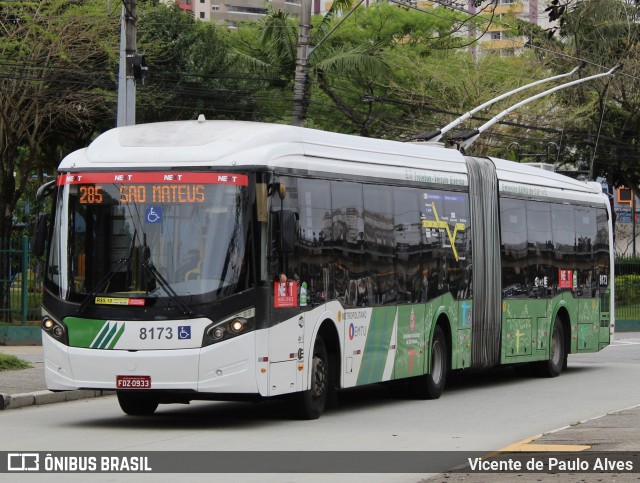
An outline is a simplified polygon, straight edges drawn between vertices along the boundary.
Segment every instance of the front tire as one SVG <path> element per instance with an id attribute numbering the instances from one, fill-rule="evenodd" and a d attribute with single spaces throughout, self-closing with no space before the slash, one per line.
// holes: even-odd
<path id="1" fill-rule="evenodd" d="M 431 357 L 430 372 L 411 381 L 411 388 L 414 396 L 421 399 L 438 399 L 443 393 L 446 382 L 449 364 L 448 363 L 448 353 L 446 337 L 441 327 L 436 325 L 431 346 Z"/>
<path id="2" fill-rule="evenodd" d="M 309 420 L 318 419 L 324 411 L 327 400 L 329 385 L 330 370 L 326 348 L 322 338 L 318 336 L 315 342 L 313 352 L 311 374 L 310 389 L 292 395 L 291 408 L 294 417 L 298 419 Z"/>
<path id="3" fill-rule="evenodd" d="M 142 416 L 153 415 L 159 404 L 158 399 L 153 395 L 130 392 L 117 391 L 117 396 L 119 404 L 123 412 L 131 416 Z"/>

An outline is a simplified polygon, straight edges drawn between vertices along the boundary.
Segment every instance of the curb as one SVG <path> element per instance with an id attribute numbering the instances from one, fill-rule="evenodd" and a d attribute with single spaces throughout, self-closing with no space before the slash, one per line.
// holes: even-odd
<path id="1" fill-rule="evenodd" d="M 107 396 L 115 394 L 115 391 L 99 390 L 78 390 L 55 392 L 45 390 L 35 392 L 14 394 L 11 395 L 0 393 L 0 410 L 9 409 L 13 409 L 32 406 L 77 400 L 81 399 Z"/>

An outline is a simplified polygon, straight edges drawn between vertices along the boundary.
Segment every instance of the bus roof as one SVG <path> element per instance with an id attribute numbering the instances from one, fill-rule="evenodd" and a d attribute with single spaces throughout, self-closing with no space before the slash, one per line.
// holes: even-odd
<path id="1" fill-rule="evenodd" d="M 60 169 L 75 168 L 127 167 L 198 166 L 234 165 L 278 165 L 277 160 L 293 156 L 303 156 L 409 167 L 425 168 L 425 160 L 443 164 L 443 169 L 465 173 L 464 157 L 457 151 L 431 145 L 427 147 L 413 144 L 347 135 L 285 125 L 237 121 L 175 121 L 135 125 L 112 129 L 99 136 L 87 148 L 71 154 L 61 165 Z"/>
<path id="2" fill-rule="evenodd" d="M 63 171 L 145 168 L 220 167 L 262 166 L 305 171 L 312 173 L 335 173 L 347 175 L 451 184 L 467 184 L 465 157 L 456 150 L 429 143 L 407 143 L 348 135 L 286 125 L 240 121 L 214 121 L 199 120 L 164 122 L 134 125 L 112 129 L 99 136 L 86 148 L 72 153 L 63 160 L 59 169 Z M 579 198 L 581 194 L 598 194 L 597 187 L 556 173 L 514 162 L 492 158 L 502 185 L 521 184 L 542 189 L 563 190 L 575 193 Z"/>

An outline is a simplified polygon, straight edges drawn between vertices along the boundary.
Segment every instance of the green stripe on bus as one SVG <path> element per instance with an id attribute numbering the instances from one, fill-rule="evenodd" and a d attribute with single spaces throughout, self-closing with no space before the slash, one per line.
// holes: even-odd
<path id="1" fill-rule="evenodd" d="M 98 348 L 103 349 L 105 348 L 108 343 L 115 334 L 117 330 L 117 323 L 114 323 L 113 327 L 112 327 L 107 335 Z"/>
<path id="2" fill-rule="evenodd" d="M 69 345 L 72 347 L 81 347 L 86 348 L 91 347 L 92 343 L 101 332 L 103 331 L 106 320 L 80 318 L 76 317 L 66 317 L 63 321 L 67 328 L 69 337 Z"/>
<path id="3" fill-rule="evenodd" d="M 382 380 L 393 330 L 393 324 L 396 312 L 396 307 L 381 307 L 372 309 L 371 320 L 369 326 L 361 365 L 358 376 L 357 385 L 361 385 L 378 382 Z"/>
<path id="4" fill-rule="evenodd" d="M 104 326 L 98 337 L 98 338 L 95 343 L 91 345 L 91 348 L 100 348 L 100 345 L 107 334 L 110 326 L 108 322 L 104 325 Z"/>
<path id="5" fill-rule="evenodd" d="M 122 335 L 125 329 L 125 325 L 124 322 L 111 342 L 108 347 L 108 349 L 113 349 L 116 344 Z"/>

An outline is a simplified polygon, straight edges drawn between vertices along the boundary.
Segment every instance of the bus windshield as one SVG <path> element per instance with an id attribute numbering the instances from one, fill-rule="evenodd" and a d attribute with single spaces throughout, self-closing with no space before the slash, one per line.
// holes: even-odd
<path id="1" fill-rule="evenodd" d="M 143 299 L 205 294 L 217 297 L 230 295 L 242 289 L 246 270 L 245 251 L 249 223 L 248 176 L 240 174 L 201 172 L 136 172 L 60 174 L 57 183 L 59 187 L 56 210 L 55 233 L 60 234 L 52 240 L 46 278 L 50 287 L 57 290 L 62 299 L 81 302 L 93 296 L 131 297 L 144 303 Z"/>

